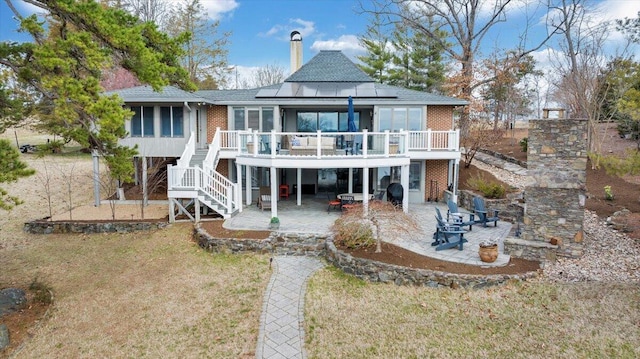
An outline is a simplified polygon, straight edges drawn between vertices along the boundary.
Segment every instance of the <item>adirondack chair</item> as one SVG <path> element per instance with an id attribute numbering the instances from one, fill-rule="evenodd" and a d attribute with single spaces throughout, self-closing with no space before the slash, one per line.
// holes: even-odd
<path id="1" fill-rule="evenodd" d="M 463 250 L 463 243 L 468 242 L 464 238 L 464 234 L 466 231 L 462 229 L 459 225 L 455 224 L 451 224 L 444 221 L 436 215 L 437 227 L 436 234 L 433 235 L 435 240 L 432 244 L 432 246 L 436 246 L 436 251 L 448 249 L 458 247 L 458 250 Z"/>
<path id="2" fill-rule="evenodd" d="M 447 217 L 447 221 L 452 221 L 462 227 L 469 226 L 469 230 L 472 231 L 472 225 L 476 223 L 474 213 L 464 212 L 460 211 L 456 203 L 450 200 L 447 201 L 448 208 Z M 465 221 L 464 219 L 464 215 L 469 215 L 469 219 Z"/>
<path id="3" fill-rule="evenodd" d="M 261 210 L 263 211 L 266 209 L 271 209 L 271 196 L 269 195 L 261 195 L 259 199 L 259 204 L 258 204 Z"/>
<path id="4" fill-rule="evenodd" d="M 499 211 L 494 209 L 489 210 L 485 207 L 485 203 L 483 198 L 479 197 L 474 197 L 473 201 L 474 203 L 474 211 L 479 218 L 474 221 L 477 223 L 482 223 L 483 227 L 487 227 L 487 222 L 494 222 L 494 226 L 497 226 L 498 217 Z"/>

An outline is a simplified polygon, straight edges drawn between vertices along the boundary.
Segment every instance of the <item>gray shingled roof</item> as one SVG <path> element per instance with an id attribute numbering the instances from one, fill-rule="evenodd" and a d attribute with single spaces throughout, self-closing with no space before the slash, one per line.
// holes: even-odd
<path id="1" fill-rule="evenodd" d="M 157 93 L 151 86 L 145 85 L 130 88 L 111 91 L 106 93 L 107 95 L 118 94 L 126 103 L 165 102 L 205 102 L 207 101 L 196 93 L 191 93 L 172 86 L 167 86 Z"/>
<path id="2" fill-rule="evenodd" d="M 341 88 L 351 84 L 355 87 L 365 83 L 369 86 L 375 86 L 376 91 L 382 90 L 395 95 L 391 97 L 356 97 L 357 93 L 354 89 L 354 102 L 359 106 L 390 105 L 466 105 L 467 101 L 460 99 L 376 83 L 343 54 L 339 51 L 322 51 L 284 81 L 288 83 L 297 82 L 312 86 L 319 82 L 332 82 L 339 83 Z M 221 105 L 269 105 L 292 106 L 342 106 L 346 104 L 346 97 L 337 96 L 331 97 L 283 97 L 257 96 L 261 90 L 279 90 L 283 84 L 277 84 L 255 89 L 223 90 L 204 90 L 190 93 L 172 86 L 165 87 L 162 91 L 156 92 L 149 86 L 142 86 L 112 91 L 106 94 L 119 94 L 127 103 L 200 102 Z"/>
<path id="3" fill-rule="evenodd" d="M 359 68 L 340 51 L 332 50 L 324 50 L 320 52 L 294 73 L 285 80 L 285 82 L 373 82 L 375 81 Z"/>

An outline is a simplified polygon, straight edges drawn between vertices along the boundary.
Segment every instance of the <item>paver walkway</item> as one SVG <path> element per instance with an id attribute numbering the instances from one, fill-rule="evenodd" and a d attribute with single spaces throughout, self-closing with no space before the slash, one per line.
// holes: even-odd
<path id="1" fill-rule="evenodd" d="M 261 359 L 292 358 L 307 358 L 304 349 L 304 299 L 307 281 L 310 276 L 326 264 L 318 258 L 302 256 L 275 256 L 273 262 L 273 271 L 271 279 L 268 285 L 264 301 L 256 353 L 256 358 Z"/>

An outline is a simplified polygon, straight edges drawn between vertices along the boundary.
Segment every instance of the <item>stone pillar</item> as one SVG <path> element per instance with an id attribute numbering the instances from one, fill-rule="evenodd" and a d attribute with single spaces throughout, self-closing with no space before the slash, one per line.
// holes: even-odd
<path id="1" fill-rule="evenodd" d="M 556 256 L 573 257 L 581 257 L 583 250 L 583 227 L 586 186 L 587 140 L 587 121 L 571 119 L 529 120 L 528 152 L 527 159 L 529 177 L 533 179 L 532 184 L 525 188 L 525 202 L 524 227 L 518 244 L 513 241 L 505 241 L 505 249 L 509 248 L 510 254 L 531 259 L 546 260 L 555 260 Z"/>

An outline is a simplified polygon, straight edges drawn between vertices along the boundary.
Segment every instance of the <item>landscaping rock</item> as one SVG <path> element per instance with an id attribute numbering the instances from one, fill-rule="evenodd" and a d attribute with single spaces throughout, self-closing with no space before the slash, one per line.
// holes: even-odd
<path id="1" fill-rule="evenodd" d="M 10 343 L 9 336 L 8 328 L 4 324 L 0 324 L 0 350 L 2 350 L 7 347 Z"/>
<path id="2" fill-rule="evenodd" d="M 26 293 L 22 289 L 16 288 L 8 288 L 0 290 L 0 316 L 18 309 L 27 302 Z"/>

